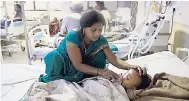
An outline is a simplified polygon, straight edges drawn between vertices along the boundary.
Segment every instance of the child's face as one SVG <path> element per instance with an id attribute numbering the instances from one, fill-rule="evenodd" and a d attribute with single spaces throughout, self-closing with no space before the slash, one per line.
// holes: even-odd
<path id="1" fill-rule="evenodd" d="M 135 88 L 139 86 L 141 82 L 141 78 L 139 74 L 136 70 L 132 69 L 131 68 L 128 72 L 123 75 L 123 77 L 122 86 L 128 89 L 137 89 Z"/>

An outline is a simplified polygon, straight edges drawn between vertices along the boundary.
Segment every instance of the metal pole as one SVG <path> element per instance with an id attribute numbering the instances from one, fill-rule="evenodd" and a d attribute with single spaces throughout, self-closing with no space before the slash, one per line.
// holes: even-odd
<path id="1" fill-rule="evenodd" d="M 5 8 L 5 17 L 9 14 L 7 14 L 6 1 L 3 1 L 3 5 Z M 6 17 L 5 26 L 5 32 L 7 36 L 8 33 L 7 22 L 7 18 Z M 1 61 L 3 61 L 3 54 L 1 49 L 0 47 L 1 55 Z"/>
<path id="2" fill-rule="evenodd" d="M 22 17 L 24 25 L 24 30 L 26 43 L 26 49 L 27 47 L 26 51 L 27 49 L 28 60 L 28 62 L 31 66 L 31 63 L 29 51 L 29 47 L 28 44 L 29 46 L 28 41 L 28 34 L 26 25 L 26 21 L 24 7 L 24 3 L 23 5 L 24 2 L 22 0 L 21 4 L 22 14 L 23 19 Z"/>
<path id="3" fill-rule="evenodd" d="M 5 30 L 7 36 L 8 34 L 8 30 L 7 19 L 8 13 L 7 12 L 6 1 L 3 1 L 3 5 L 5 8 L 5 20 L 6 18 L 5 23 Z"/>
<path id="4" fill-rule="evenodd" d="M 48 18 L 48 23 L 50 23 L 50 11 L 51 13 L 50 9 L 49 4 L 50 6 L 49 2 L 51 1 L 47 1 L 47 12 L 48 16 L 49 20 Z"/>

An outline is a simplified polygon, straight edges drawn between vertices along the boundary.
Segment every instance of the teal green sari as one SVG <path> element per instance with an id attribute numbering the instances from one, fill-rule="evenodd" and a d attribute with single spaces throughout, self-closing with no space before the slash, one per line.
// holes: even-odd
<path id="1" fill-rule="evenodd" d="M 70 60 L 68 56 L 66 45 L 66 43 L 67 41 L 72 43 L 78 46 L 80 49 L 82 56 L 82 62 L 85 64 L 87 64 L 96 68 L 102 68 L 102 69 L 106 67 L 106 56 L 103 50 L 106 47 L 108 47 L 108 43 L 106 39 L 103 36 L 99 37 L 99 39 L 90 43 L 88 50 L 84 50 L 84 48 L 78 32 L 73 30 L 67 34 L 67 35 L 58 47 L 57 49 L 52 51 L 45 56 L 44 61 L 46 65 L 46 69 L 45 71 L 46 75 L 40 76 L 39 81 L 44 82 L 49 82 L 54 80 L 63 79 L 72 82 L 77 82 L 83 79 L 88 77 L 92 77 L 92 75 L 89 75 L 79 71 L 74 67 Z"/>

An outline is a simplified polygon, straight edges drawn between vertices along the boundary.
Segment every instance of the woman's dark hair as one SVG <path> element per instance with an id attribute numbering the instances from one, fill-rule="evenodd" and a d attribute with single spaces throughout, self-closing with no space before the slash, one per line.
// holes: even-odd
<path id="1" fill-rule="evenodd" d="M 99 23 L 103 23 L 101 24 L 105 25 L 105 20 L 103 15 L 99 12 L 95 10 L 88 10 L 90 11 L 86 11 L 82 16 L 80 19 L 80 28 L 79 33 L 82 40 L 84 36 L 83 29 L 87 27 L 91 27 L 93 24 L 101 22 Z"/>
<path id="2" fill-rule="evenodd" d="M 17 4 L 15 6 L 20 9 L 21 9 L 21 5 Z"/>
<path id="3" fill-rule="evenodd" d="M 149 75 L 141 75 L 141 84 L 136 88 L 139 89 L 144 89 L 148 88 L 152 81 Z"/>

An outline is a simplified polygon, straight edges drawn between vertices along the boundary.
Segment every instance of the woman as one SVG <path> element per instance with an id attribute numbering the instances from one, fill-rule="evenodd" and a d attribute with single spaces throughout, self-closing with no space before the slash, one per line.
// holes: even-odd
<path id="1" fill-rule="evenodd" d="M 115 80 L 119 78 L 118 74 L 117 74 L 110 70 L 106 69 L 105 70 L 106 64 L 106 59 L 115 66 L 122 69 L 127 69 L 136 68 L 139 70 L 139 74 L 143 73 L 142 72 L 141 68 L 138 66 L 131 65 L 117 58 L 116 57 L 113 53 L 108 46 L 108 43 L 106 39 L 101 35 L 102 29 L 105 24 L 105 21 L 103 15 L 97 11 L 93 10 L 90 10 L 83 14 L 80 20 L 80 24 L 81 28 L 77 30 L 71 30 L 58 47 L 57 49 L 49 53 L 45 56 L 44 61 L 46 65 L 46 71 L 45 71 L 47 75 L 43 76 L 40 76 L 39 81 L 46 82 L 47 82 L 60 79 L 64 79 L 68 81 L 75 82 L 77 82 L 85 78 L 99 75 L 110 80 Z"/>
<path id="2" fill-rule="evenodd" d="M 16 4 L 14 9 L 15 9 L 16 14 L 15 15 L 13 21 L 13 22 L 18 21 L 22 21 L 22 16 L 21 5 L 17 4 Z"/>

